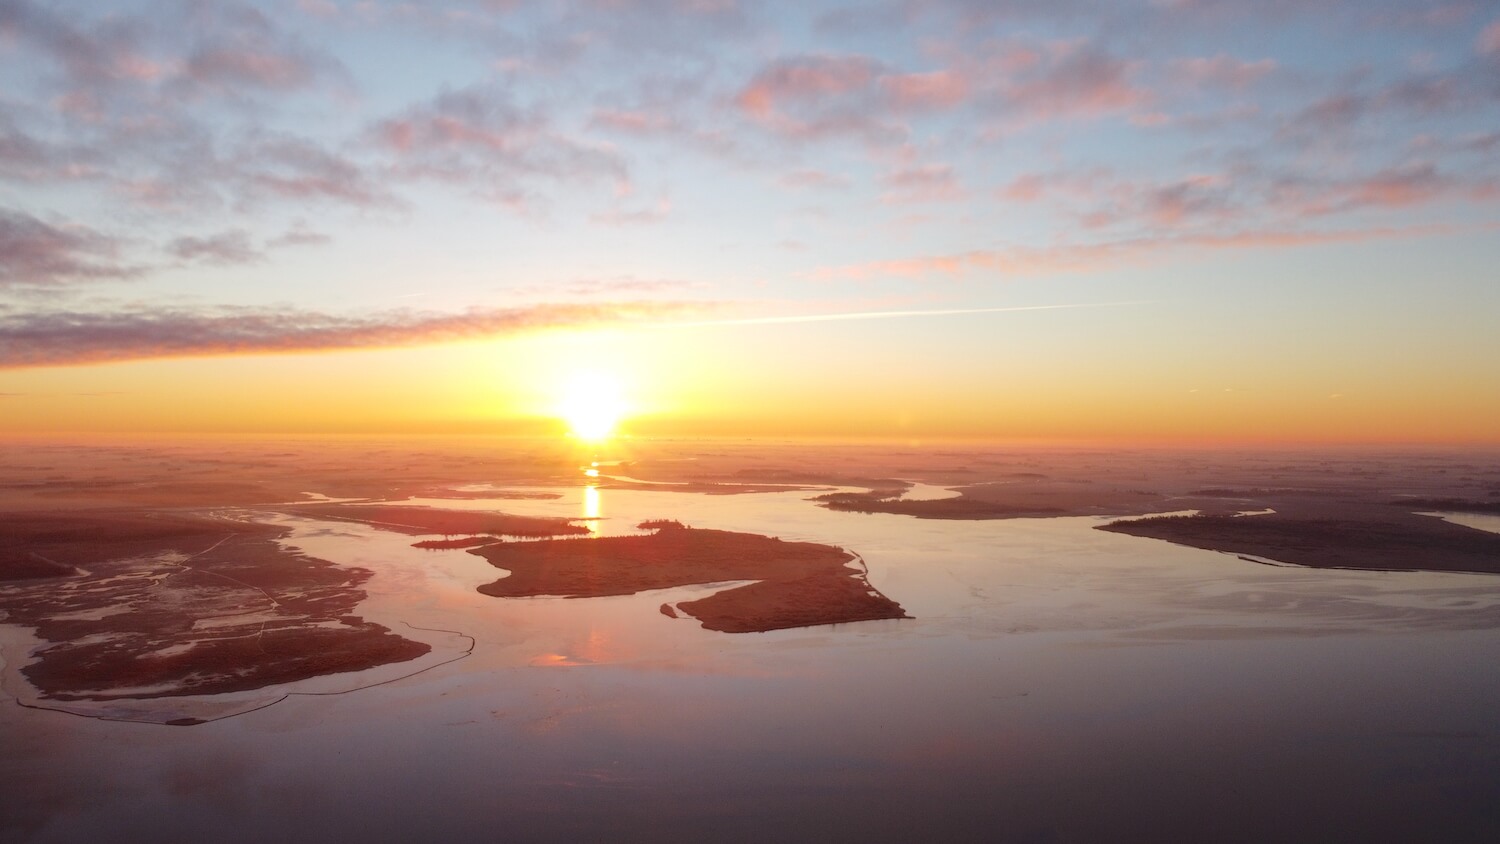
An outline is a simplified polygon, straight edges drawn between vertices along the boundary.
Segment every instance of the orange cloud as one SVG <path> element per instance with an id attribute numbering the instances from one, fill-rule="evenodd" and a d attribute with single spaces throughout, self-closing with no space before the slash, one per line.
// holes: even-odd
<path id="1" fill-rule="evenodd" d="M 134 310 L 111 312 L 39 312 L 0 316 L 0 369 L 99 363 L 147 359 L 306 352 L 415 346 L 502 336 L 542 330 L 646 321 L 700 313 L 709 306 L 698 303 L 664 302 L 621 302 L 594 304 L 549 304 L 507 309 L 473 309 L 455 314 L 388 312 L 362 317 L 339 316 L 307 311 L 231 308 L 208 310 Z"/>

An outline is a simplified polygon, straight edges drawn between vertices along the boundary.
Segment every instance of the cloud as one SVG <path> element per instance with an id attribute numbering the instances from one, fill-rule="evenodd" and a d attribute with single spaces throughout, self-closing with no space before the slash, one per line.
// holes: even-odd
<path id="1" fill-rule="evenodd" d="M 71 223 L 53 225 L 19 211 L 0 208 L 0 286 L 35 287 L 69 283 L 128 278 L 139 274 L 143 268 L 118 263 L 117 258 L 120 249 L 120 241 L 85 226 Z"/>
<path id="2" fill-rule="evenodd" d="M 1412 160 L 1397 166 L 1365 170 L 1345 166 L 1344 172 L 1330 174 L 1313 168 L 1266 165 L 1251 158 L 1240 161 L 1221 172 L 1189 174 L 1159 182 L 1127 179 L 1107 169 L 1023 174 L 998 190 L 997 196 L 1011 202 L 1052 204 L 1087 229 L 1126 226 L 1137 232 L 1154 232 L 1164 236 L 1183 236 L 1196 232 L 1208 234 L 1236 225 L 1265 229 L 1337 214 L 1398 211 L 1446 201 L 1491 202 L 1500 197 L 1500 177 L 1480 171 L 1460 177 L 1430 161 Z M 1458 150 L 1483 141 L 1482 135 L 1461 140 Z"/>
<path id="3" fill-rule="evenodd" d="M 1178 232 L 1195 227 L 1210 226 L 1219 228 L 1247 211 L 1240 196 L 1240 186 L 1227 176 L 1219 174 L 1191 174 L 1160 183 L 1125 179 L 1107 168 L 1092 168 L 1074 173 L 1060 172 L 1022 174 L 996 192 L 1001 199 L 1023 203 L 1060 202 L 1083 227 L 1094 229 L 1123 224 Z"/>
<path id="4" fill-rule="evenodd" d="M 1117 266 L 1125 262 L 1142 260 L 1173 251 L 1292 247 L 1425 236 L 1448 233 L 1454 230 L 1444 226 L 1413 226 L 1404 228 L 1385 227 L 1315 232 L 1276 230 L 1256 230 L 1218 234 L 1194 234 L 1142 238 L 1086 244 L 1067 244 L 1044 247 L 1017 247 L 888 260 L 819 268 L 805 274 L 814 281 L 861 281 L 876 278 L 926 278 L 936 276 L 957 276 L 976 271 L 1009 276 L 1035 276 L 1086 271 Z"/>
<path id="5" fill-rule="evenodd" d="M 1063 119 L 1083 119 L 1096 118 L 1129 109 L 1147 102 L 1150 97 L 1146 90 L 1135 85 L 1130 78 L 1136 64 L 1116 57 L 1105 50 L 1085 41 L 1066 41 L 1035 47 L 1020 45 L 1013 47 L 1008 59 L 1016 70 L 993 81 L 989 97 L 992 107 L 1000 116 L 1027 122 Z"/>
<path id="6" fill-rule="evenodd" d="M 1500 96 L 1500 89 L 1495 86 L 1495 68 L 1481 61 L 1469 61 L 1444 71 L 1409 73 L 1377 86 L 1349 83 L 1320 97 L 1293 113 L 1278 130 L 1278 139 L 1297 142 L 1304 146 L 1332 143 L 1348 147 L 1350 133 L 1359 128 L 1381 129 L 1380 117 L 1398 116 L 1431 119 L 1443 116 L 1466 116 L 1475 110 L 1492 109 Z"/>
<path id="7" fill-rule="evenodd" d="M 1040 201 L 1060 195 L 1076 198 L 1094 198 L 1098 196 L 1101 186 L 1110 185 L 1117 181 L 1113 173 L 1107 169 L 1095 167 L 1074 172 L 1063 171 L 1022 173 L 996 192 L 999 197 L 1010 201 L 1027 203 Z"/>
<path id="8" fill-rule="evenodd" d="M 64 15 L 27 0 L 6 0 L 0 4 L 0 31 L 11 33 L 45 57 L 60 73 L 60 90 L 55 101 L 63 113 L 88 123 L 133 118 L 146 106 L 155 109 L 171 107 L 176 99 L 211 94 L 233 97 L 256 91 L 282 93 L 308 87 L 325 79 L 344 79 L 348 74 L 335 59 L 311 49 L 252 6 L 235 3 L 188 3 L 168 12 L 179 18 L 174 27 L 165 27 L 148 14 L 112 13 L 91 22 L 76 14 Z"/>
<path id="9" fill-rule="evenodd" d="M 329 235 L 310 229 L 305 222 L 298 221 L 293 227 L 266 242 L 267 248 L 275 248 L 325 245 L 331 243 L 332 239 Z"/>
<path id="10" fill-rule="evenodd" d="M 316 75 L 314 63 L 301 56 L 244 46 L 222 45 L 197 49 L 188 59 L 184 68 L 184 75 L 198 85 L 220 88 L 256 87 L 272 90 L 291 90 L 309 85 Z"/>
<path id="11" fill-rule="evenodd" d="M 230 177 L 242 186 L 241 193 L 249 199 L 270 196 L 282 199 L 332 201 L 365 208 L 400 207 L 402 203 L 358 164 L 315 143 L 289 135 L 263 135 L 242 146 L 230 166 Z"/>
<path id="12" fill-rule="evenodd" d="M 1124 223 L 1142 224 L 1159 229 L 1178 230 L 1206 225 L 1220 227 L 1243 210 L 1235 201 L 1233 183 L 1225 177 L 1213 174 L 1194 174 L 1164 184 L 1119 182 L 1105 182 L 1100 188 L 1094 209 L 1081 214 L 1079 219 L 1087 227 L 1096 228 Z"/>
<path id="13" fill-rule="evenodd" d="M 342 81 L 348 78 L 347 70 L 333 57 L 313 49 L 290 32 L 284 30 L 254 6 L 235 3 L 193 4 L 185 13 L 196 37 L 176 64 L 176 71 L 167 84 L 168 90 L 178 94 L 202 95 L 206 93 L 232 97 L 259 92 L 282 94 L 310 88 L 322 82 Z"/>
<path id="14" fill-rule="evenodd" d="M 1199 57 L 1177 60 L 1170 63 L 1171 70 L 1177 77 L 1195 86 L 1214 86 L 1233 89 L 1245 89 L 1276 70 L 1278 64 L 1273 60 L 1244 61 L 1221 53 L 1211 57 Z"/>
<path id="15" fill-rule="evenodd" d="M 554 129 L 541 109 L 520 107 L 497 88 L 477 87 L 443 93 L 375 125 L 370 133 L 374 143 L 392 157 L 396 171 L 405 176 L 471 186 L 480 196 L 523 211 L 534 201 L 537 182 L 586 182 L 606 179 L 619 183 L 629 180 L 624 160 L 609 148 L 576 141 Z"/>
<path id="16" fill-rule="evenodd" d="M 886 175 L 882 180 L 886 190 L 882 195 L 881 201 L 888 204 L 899 204 L 917 202 L 952 201 L 963 198 L 965 194 L 957 179 L 951 166 L 946 164 L 923 164 L 901 167 Z"/>
<path id="17" fill-rule="evenodd" d="M 672 205 L 670 199 L 662 198 L 649 207 L 632 209 L 618 208 L 590 215 L 590 220 L 598 225 L 623 226 L 653 224 L 666 220 L 671 215 Z"/>
<path id="18" fill-rule="evenodd" d="M 968 96 L 968 82 L 962 75 L 950 70 L 919 73 L 895 74 L 880 77 L 879 84 L 891 104 L 901 111 L 911 111 L 952 108 L 962 102 Z"/>
<path id="19" fill-rule="evenodd" d="M 701 94 L 696 84 L 679 84 L 667 86 L 642 86 L 646 88 L 665 87 L 663 91 L 647 90 L 638 95 L 644 100 L 625 107 L 617 105 L 595 109 L 588 121 L 588 128 L 637 140 L 666 137 L 703 152 L 722 157 L 732 156 L 741 150 L 734 133 L 710 124 L 705 114 L 693 112 L 699 104 L 695 101 Z"/>
<path id="20" fill-rule="evenodd" d="M 166 247 L 170 253 L 179 259 L 217 265 L 238 265 L 256 263 L 264 260 L 266 255 L 251 244 L 248 232 L 242 229 L 235 229 L 204 237 L 183 236 L 175 239 Z"/>
<path id="21" fill-rule="evenodd" d="M 1476 41 L 1476 49 L 1481 55 L 1492 56 L 1500 55 L 1500 20 L 1496 20 L 1483 29 Z"/>
<path id="22" fill-rule="evenodd" d="M 17 37 L 20 41 L 33 45 L 59 65 L 72 87 L 92 88 L 118 81 L 152 79 L 161 75 L 160 67 L 143 53 L 143 27 L 140 21 L 124 17 L 113 17 L 90 27 L 76 26 L 70 19 L 38 4 L 21 0 L 4 0 L 0 5 L 0 33 Z"/>
<path id="23" fill-rule="evenodd" d="M 1382 171 L 1343 187 L 1338 204 L 1345 208 L 1353 207 L 1376 206 L 1391 208 L 1400 208 L 1431 201 L 1448 190 L 1452 182 L 1439 174 L 1431 163 Z"/>
<path id="24" fill-rule="evenodd" d="M 760 69 L 735 97 L 735 104 L 745 115 L 765 126 L 783 134 L 807 138 L 840 134 L 867 134 L 888 132 L 868 110 L 868 100 L 875 80 L 881 71 L 880 64 L 865 56 L 803 55 L 780 59 Z"/>
<path id="25" fill-rule="evenodd" d="M 1039 311 L 1123 307 L 1150 303 L 1142 301 L 1112 302 L 967 308 L 906 310 L 892 311 L 864 311 L 720 319 L 676 323 L 673 327 L 691 327 L 745 325 L 792 324 L 838 321 L 861 321 L 961 315 L 971 315 Z"/>
<path id="26" fill-rule="evenodd" d="M 778 134 L 802 140 L 847 136 L 863 137 L 872 141 L 900 141 L 908 134 L 902 120 L 916 113 L 951 109 L 961 104 L 968 96 L 968 80 L 951 70 L 910 73 L 889 68 L 883 63 L 864 55 L 804 54 L 780 58 L 760 68 L 735 96 L 734 103 L 743 115 Z"/>
<path id="27" fill-rule="evenodd" d="M 849 186 L 848 180 L 838 175 L 819 170 L 807 169 L 802 169 L 782 174 L 777 181 L 785 187 L 800 189 L 843 189 Z"/>
<path id="28" fill-rule="evenodd" d="M 361 317 L 333 315 L 309 311 L 225 307 L 207 310 L 175 309 L 139 309 L 104 312 L 58 311 L 0 315 L 0 369 L 85 364 L 166 358 L 293 353 L 416 346 L 497 337 L 540 330 L 655 321 L 700 313 L 711 306 L 700 303 L 656 302 L 619 302 L 590 304 L 549 304 L 503 309 L 473 309 L 455 314 L 396 311 Z"/>
<path id="29" fill-rule="evenodd" d="M 590 120 L 591 126 L 628 134 L 641 135 L 660 134 L 678 129 L 677 123 L 665 114 L 639 109 L 602 108 L 595 111 Z"/>
<path id="30" fill-rule="evenodd" d="M 76 181 L 90 178 L 98 174 L 100 157 L 95 151 L 74 143 L 53 143 L 21 129 L 6 115 L 0 112 L 0 177 L 20 182 L 31 183 L 54 181 Z"/>
<path id="31" fill-rule="evenodd" d="M 1494 200 L 1498 181 L 1495 177 L 1475 176 L 1459 179 L 1444 174 L 1432 162 L 1413 162 L 1397 167 L 1387 168 L 1368 174 L 1342 178 L 1289 177 L 1278 180 L 1273 186 L 1272 201 L 1282 209 L 1301 216 L 1318 216 L 1370 209 L 1385 210 L 1402 209 L 1453 198 L 1477 201 Z"/>
<path id="32" fill-rule="evenodd" d="M 363 208 L 398 204 L 387 189 L 370 179 L 364 168 L 321 144 L 258 126 L 277 124 L 295 95 L 324 81 L 344 79 L 348 74 L 336 60 L 309 48 L 254 7 L 233 3 L 171 3 L 177 25 L 165 27 L 154 15 L 115 9 L 64 14 L 35 2 L 0 1 L 0 30 L 10 45 L 0 56 L 15 81 L 0 112 L 0 178 L 31 183 L 64 182 L 94 189 L 97 201 L 126 201 L 133 211 L 160 213 L 200 212 L 227 205 L 237 210 L 266 199 L 352 203 Z M 230 101 L 238 110 L 221 111 L 208 97 Z"/>
<path id="33" fill-rule="evenodd" d="M 618 277 L 577 279 L 565 282 L 524 286 L 510 289 L 514 293 L 520 295 L 536 295 L 589 297 L 655 294 L 705 289 L 709 286 L 702 282 L 675 279 L 641 278 L 629 275 L 623 275 Z"/>
<path id="34" fill-rule="evenodd" d="M 810 55 L 783 59 L 761 69 L 739 93 L 735 100 L 741 109 L 757 117 L 768 117 L 786 104 L 802 101 L 823 100 L 866 89 L 879 74 L 879 65 L 868 57 L 850 56 Z"/>
<path id="35" fill-rule="evenodd" d="M 339 6 L 331 0 L 297 0 L 296 4 L 299 10 L 306 14 L 314 17 L 327 19 L 337 17 L 340 12 Z"/>

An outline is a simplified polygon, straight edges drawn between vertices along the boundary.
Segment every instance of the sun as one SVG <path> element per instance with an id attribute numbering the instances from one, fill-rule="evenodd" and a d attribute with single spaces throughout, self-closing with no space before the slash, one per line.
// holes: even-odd
<path id="1" fill-rule="evenodd" d="M 607 372 L 595 371 L 581 371 L 573 374 L 563 382 L 555 412 L 568 426 L 572 435 L 587 442 L 598 442 L 609 438 L 627 411 L 623 383 L 619 377 Z"/>

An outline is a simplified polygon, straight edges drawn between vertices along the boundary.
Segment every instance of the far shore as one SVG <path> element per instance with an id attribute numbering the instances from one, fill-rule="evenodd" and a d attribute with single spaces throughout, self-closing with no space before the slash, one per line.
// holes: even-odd
<path id="1" fill-rule="evenodd" d="M 1500 573 L 1500 535 L 1447 522 L 1439 518 L 1406 514 L 1329 517 L 1310 517 L 1278 514 L 1234 516 L 1218 515 L 1167 516 L 1119 521 L 1099 526 L 1100 530 L 1168 541 L 1177 544 L 1314 568 L 1335 568 L 1392 571 L 1422 571 Z"/>

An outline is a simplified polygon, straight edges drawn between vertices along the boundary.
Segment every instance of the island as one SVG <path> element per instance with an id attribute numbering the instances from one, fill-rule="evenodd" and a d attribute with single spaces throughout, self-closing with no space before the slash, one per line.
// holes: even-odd
<path id="1" fill-rule="evenodd" d="M 237 692 L 416 659 L 432 650 L 353 613 L 367 593 L 360 588 L 373 574 L 367 569 L 339 565 L 283 548 L 277 541 L 288 532 L 283 528 L 233 519 L 137 510 L 11 513 L 0 514 L 0 559 L 9 561 L 0 571 L 0 611 L 7 622 L 31 627 L 42 643 L 21 671 L 43 698 L 61 701 L 155 698 Z"/>
<path id="2" fill-rule="evenodd" d="M 582 540 L 558 539 L 494 544 L 468 550 L 511 574 L 477 589 L 483 594 L 503 598 L 546 596 L 577 598 L 632 594 L 646 590 L 734 581 L 754 581 L 663 609 L 671 617 L 680 613 L 694 617 L 708 630 L 741 633 L 870 620 L 908 618 L 901 606 L 870 586 L 863 572 L 850 567 L 859 557 L 843 549 L 818 543 L 789 541 L 757 534 L 687 527 L 671 520 L 652 520 L 641 525 L 653 533 Z"/>

